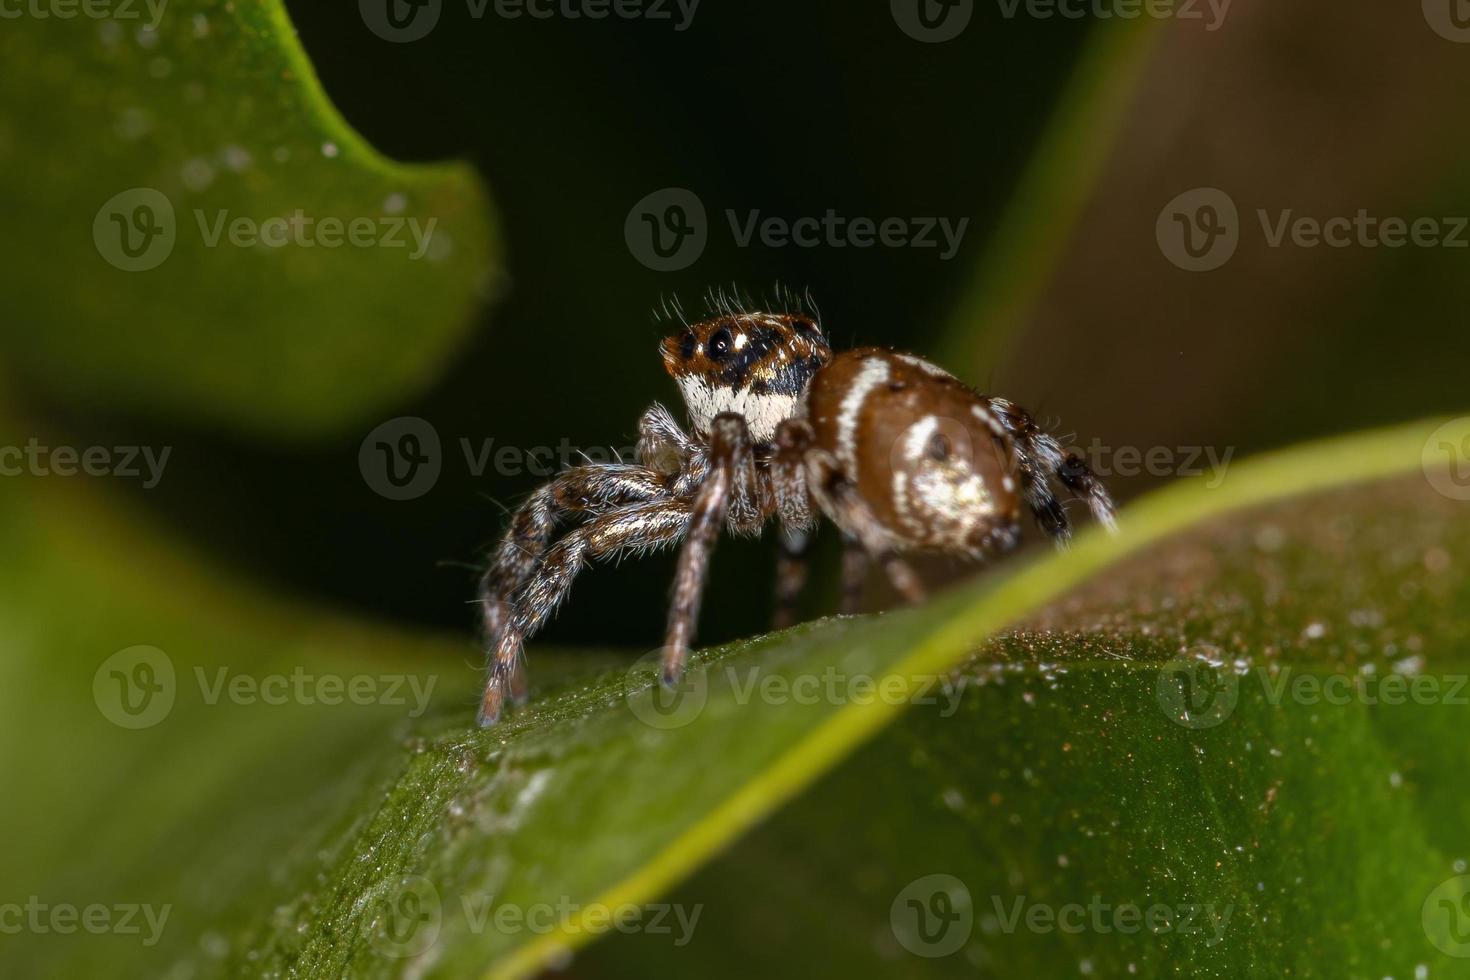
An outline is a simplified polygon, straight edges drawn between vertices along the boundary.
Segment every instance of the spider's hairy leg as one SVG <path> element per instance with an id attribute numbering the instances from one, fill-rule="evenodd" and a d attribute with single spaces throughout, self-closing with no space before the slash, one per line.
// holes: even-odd
<path id="1" fill-rule="evenodd" d="M 855 536 L 844 534 L 841 568 L 839 611 L 846 616 L 859 613 L 869 566 L 869 556 L 859 540 Z"/>
<path id="2" fill-rule="evenodd" d="M 681 537 L 690 523 L 690 509 L 687 500 L 656 499 L 605 512 L 567 533 L 549 550 L 515 599 L 494 647 L 479 718 L 482 728 L 498 721 L 507 694 L 514 685 L 514 673 L 524 642 L 540 628 L 568 593 L 575 577 L 588 559 L 605 559 L 626 550 L 648 551 L 673 543 Z"/>
<path id="3" fill-rule="evenodd" d="M 795 624 L 797 611 L 796 605 L 809 575 L 809 554 L 816 521 L 807 487 L 803 460 L 812 440 L 811 427 L 804 419 L 792 418 L 783 421 L 777 426 L 770 472 L 780 530 L 773 629 L 780 629 Z"/>
<path id="4" fill-rule="evenodd" d="M 778 630 L 793 626 L 797 620 L 797 604 L 809 576 L 809 556 L 812 534 L 805 530 L 789 530 L 783 526 L 779 536 L 776 571 L 775 600 L 771 629 Z"/>
<path id="5" fill-rule="evenodd" d="M 709 471 L 692 502 L 688 534 L 678 559 L 663 650 L 662 679 L 667 687 L 677 684 L 683 673 L 706 579 L 709 558 L 733 501 L 746 493 L 741 477 L 752 465 L 752 446 L 744 417 L 734 413 L 722 413 L 715 416 L 710 427 Z"/>
<path id="6" fill-rule="evenodd" d="M 906 601 L 913 603 L 923 602 L 925 589 L 915 572 L 898 554 L 891 534 L 873 513 L 856 488 L 841 471 L 834 457 L 824 449 L 811 449 L 806 458 L 809 482 L 824 512 L 845 534 L 856 540 L 868 557 L 883 569 L 893 586 Z"/>
<path id="7" fill-rule="evenodd" d="M 482 575 L 479 587 L 484 643 L 493 650 L 508 617 L 512 600 L 537 568 L 559 523 L 573 516 L 600 512 L 657 498 L 662 492 L 663 478 L 647 468 L 629 464 L 593 464 L 569 469 L 535 491 L 514 513 L 507 530 Z"/>
<path id="8" fill-rule="evenodd" d="M 1014 447 L 1023 493 L 1039 527 L 1057 541 L 1059 547 L 1067 545 L 1071 535 L 1070 523 L 1049 482 L 1054 477 L 1075 496 L 1086 501 L 1095 519 L 1111 531 L 1116 530 L 1115 509 L 1109 494 L 1084 461 L 1074 454 L 1066 452 L 1058 441 L 1042 429 L 1027 410 L 1004 399 L 990 398 L 986 401 L 1010 436 Z"/>

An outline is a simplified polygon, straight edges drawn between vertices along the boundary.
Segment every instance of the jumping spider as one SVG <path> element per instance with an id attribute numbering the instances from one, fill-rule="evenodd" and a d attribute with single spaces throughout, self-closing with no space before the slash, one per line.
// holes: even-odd
<path id="1" fill-rule="evenodd" d="M 677 684 L 685 667 L 712 548 L 721 530 L 754 537 L 774 517 L 781 528 L 776 584 L 776 626 L 789 625 L 806 576 L 805 549 L 820 514 L 836 525 L 844 538 L 843 609 L 854 609 L 868 560 L 878 563 L 907 601 L 922 600 L 923 587 L 900 553 L 931 550 L 983 560 L 1015 548 L 1023 500 L 1045 532 L 1064 544 L 1070 533 L 1068 519 L 1050 484 L 1053 479 L 1087 502 L 1095 519 L 1113 529 L 1113 503 L 1088 466 L 1041 429 L 1028 412 L 1003 399 L 979 394 L 942 369 L 915 356 L 870 346 L 833 354 L 816 320 L 802 313 L 756 313 L 724 304 L 713 316 L 686 327 L 661 343 L 662 362 L 681 390 L 693 431 L 686 433 L 665 408 L 655 402 L 640 419 L 636 463 L 589 464 L 570 469 L 540 488 L 517 510 L 481 581 L 480 598 L 490 667 L 479 718 L 482 727 L 496 723 L 507 697 L 519 704 L 526 696 L 522 645 L 558 607 L 584 562 L 683 542 L 673 586 L 661 667 L 664 684 Z M 582 522 L 552 543 L 558 524 L 575 519 Z"/>

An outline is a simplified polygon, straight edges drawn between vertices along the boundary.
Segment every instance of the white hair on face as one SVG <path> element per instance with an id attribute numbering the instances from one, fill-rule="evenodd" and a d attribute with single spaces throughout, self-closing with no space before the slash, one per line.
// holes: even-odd
<path id="1" fill-rule="evenodd" d="M 700 375 L 684 375 L 678 380 L 694 429 L 702 435 L 708 434 L 712 420 L 717 415 L 728 411 L 744 416 L 752 441 L 759 443 L 773 441 L 777 426 L 783 421 L 794 416 L 800 404 L 800 395 L 772 393 L 756 394 L 747 388 L 735 389 L 721 385 L 712 385 Z"/>

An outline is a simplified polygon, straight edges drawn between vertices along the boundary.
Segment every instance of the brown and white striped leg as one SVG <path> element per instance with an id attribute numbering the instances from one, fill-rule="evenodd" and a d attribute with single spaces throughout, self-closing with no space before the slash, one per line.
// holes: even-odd
<path id="1" fill-rule="evenodd" d="M 588 559 L 605 559 L 627 550 L 646 551 L 674 543 L 686 532 L 691 516 L 689 501 L 650 501 L 605 513 L 568 532 L 549 550 L 514 600 L 493 649 L 479 718 L 482 728 L 498 721 L 506 698 L 513 691 L 515 670 L 525 641 L 538 630 L 566 596 L 578 572 Z"/>
<path id="2" fill-rule="evenodd" d="M 736 481 L 745 465 L 753 465 L 751 444 L 744 417 L 733 413 L 721 413 L 712 420 L 710 428 L 709 472 L 693 504 L 688 533 L 679 556 L 672 593 L 662 661 L 662 680 L 667 687 L 676 685 L 683 674 L 706 580 L 709 559 L 723 526 L 735 492 Z"/>
<path id="3" fill-rule="evenodd" d="M 898 554 L 894 546 L 892 533 L 884 527 L 854 487 L 841 472 L 832 456 L 824 450 L 814 449 L 807 456 L 808 477 L 815 497 L 828 517 L 847 535 L 856 540 L 870 559 L 881 567 L 894 587 L 905 600 L 912 603 L 922 602 L 926 592 L 916 573 Z"/>
<path id="4" fill-rule="evenodd" d="M 859 540 L 853 536 L 844 534 L 840 584 L 840 600 L 839 611 L 846 616 L 858 613 L 860 609 L 869 567 L 869 557 Z"/>
<path id="5" fill-rule="evenodd" d="M 1095 519 L 1110 530 L 1116 530 L 1114 505 L 1109 494 L 1084 461 L 1074 454 L 1067 453 L 1056 439 L 1041 428 L 1026 410 L 1004 399 L 987 398 L 988 405 L 1008 432 L 1015 446 L 1016 466 L 1021 478 L 1022 491 L 1039 527 L 1063 546 L 1071 539 L 1070 523 L 1049 482 L 1054 477 L 1073 494 L 1087 503 Z"/>
<path id="6" fill-rule="evenodd" d="M 483 641 L 488 652 L 496 648 L 512 609 L 514 598 L 538 567 L 558 525 L 569 518 L 589 513 L 599 513 L 661 496 L 663 483 L 659 475 L 644 467 L 626 464 L 596 464 L 569 469 L 535 491 L 516 511 L 505 534 L 482 575 L 479 587 Z M 519 702 L 525 697 L 526 685 L 522 665 L 517 661 L 511 686 L 512 697 Z"/>

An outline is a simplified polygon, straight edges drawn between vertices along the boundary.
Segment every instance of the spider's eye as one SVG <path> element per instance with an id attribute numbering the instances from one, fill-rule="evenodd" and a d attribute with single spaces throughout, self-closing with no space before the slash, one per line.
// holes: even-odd
<path id="1" fill-rule="evenodd" d="M 733 345 L 730 330 L 722 327 L 711 336 L 707 346 L 709 357 L 713 360 L 721 360 L 731 352 Z"/>

